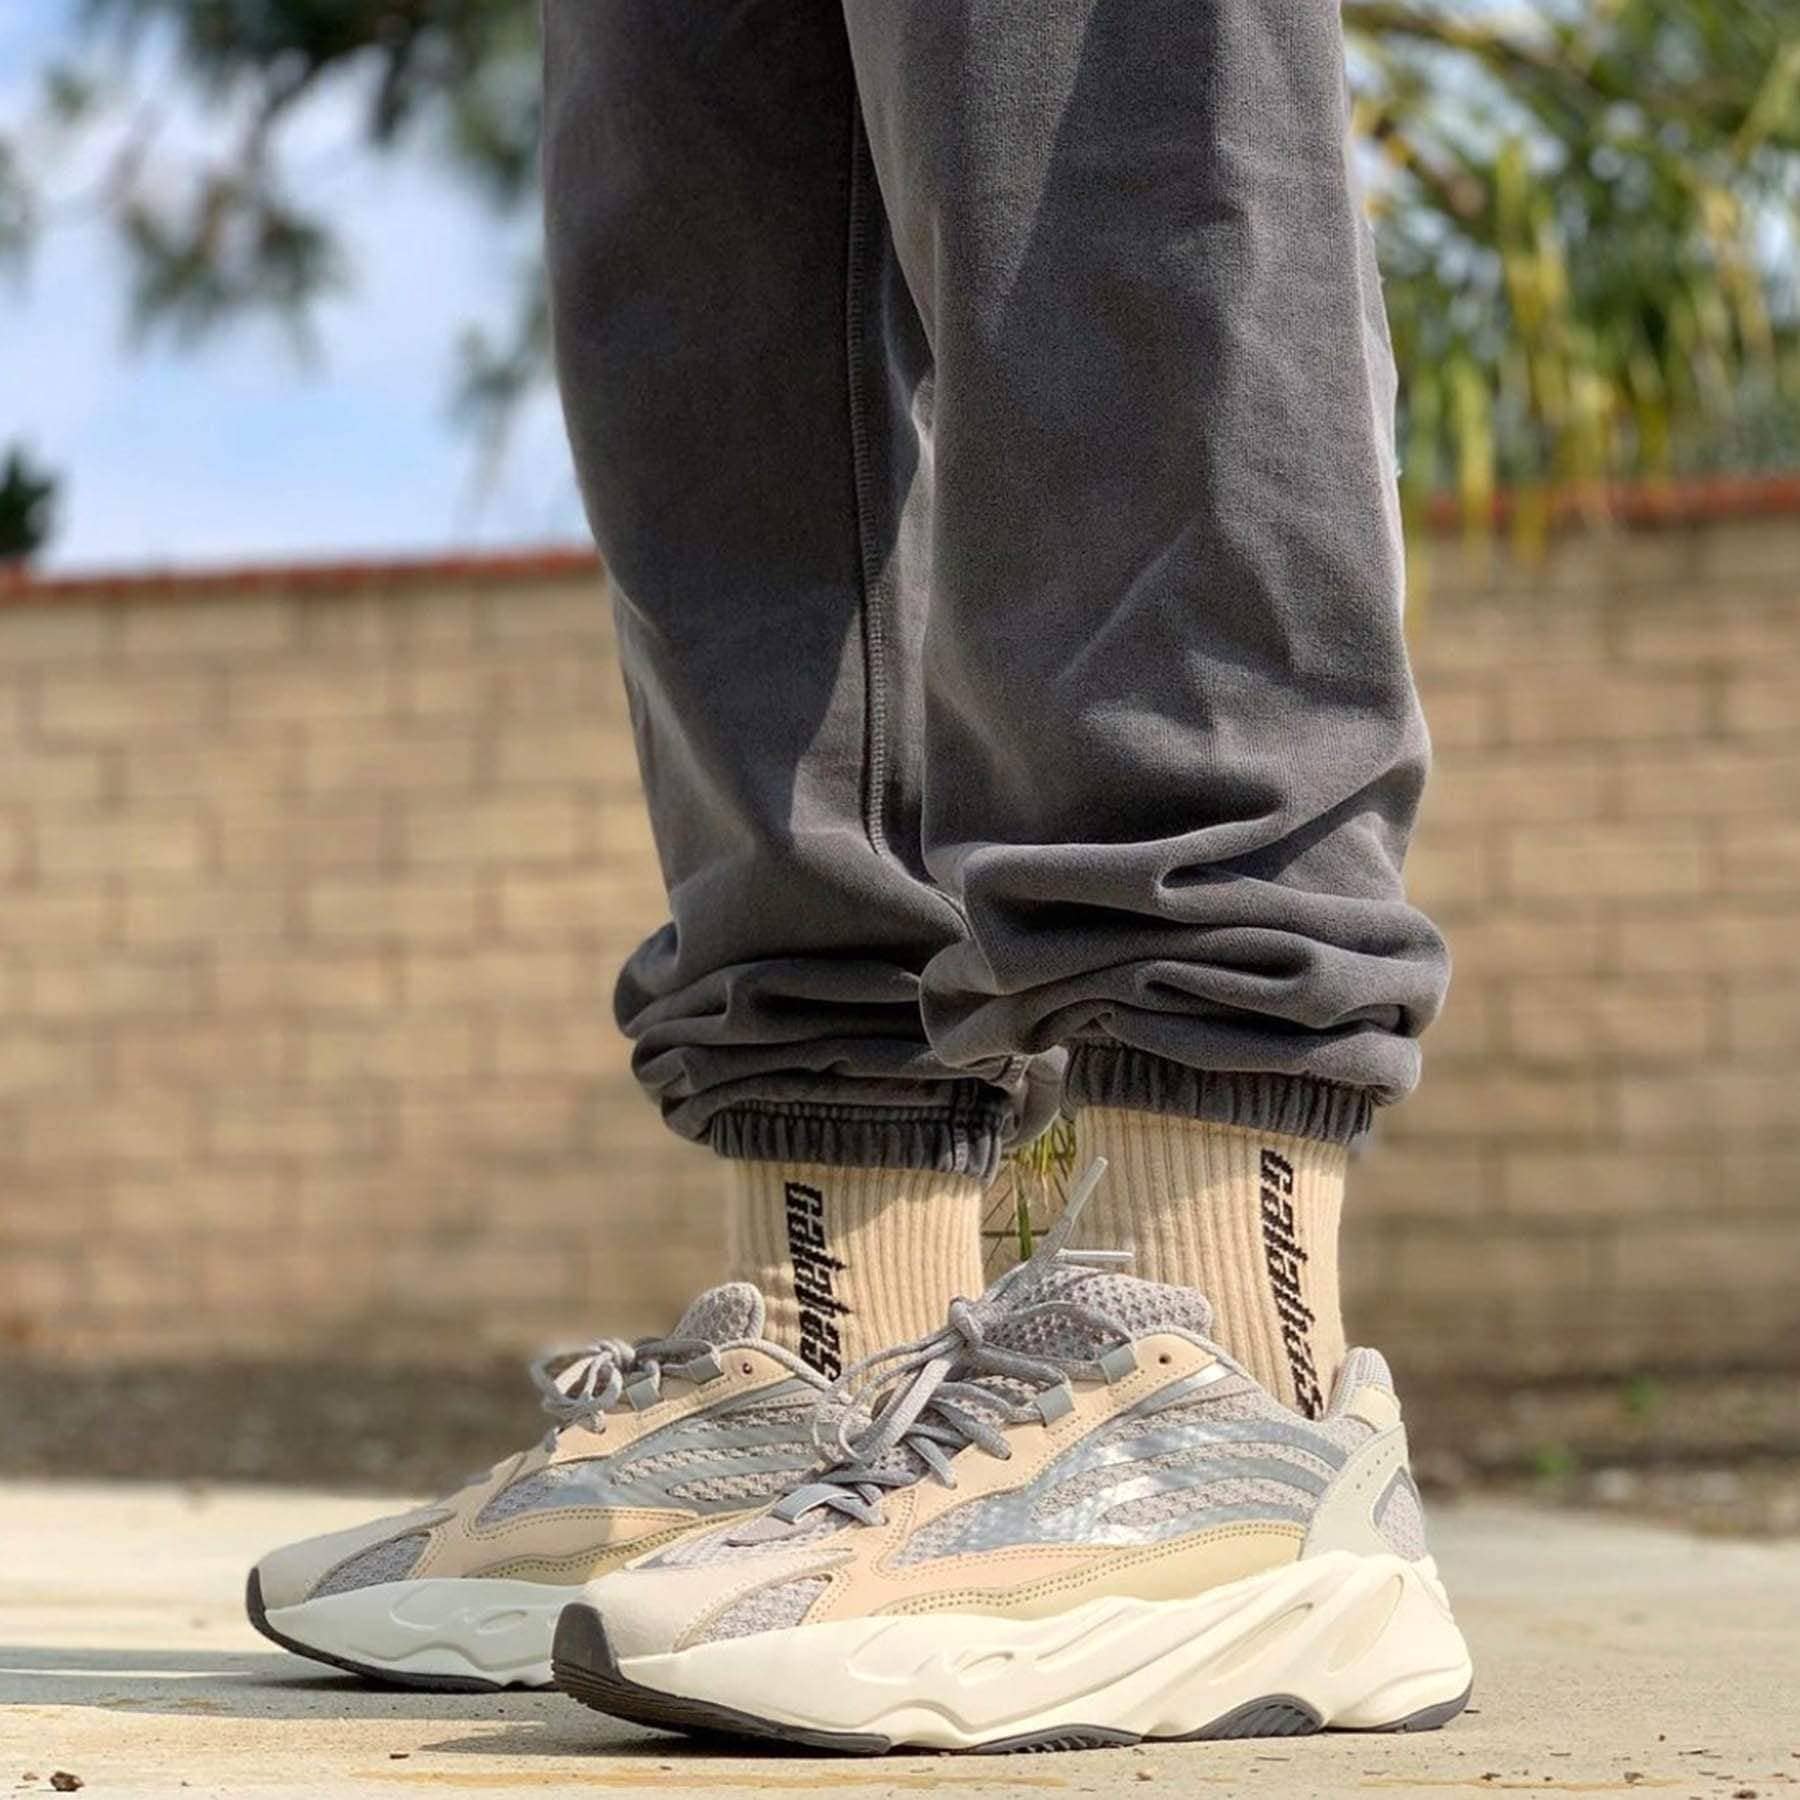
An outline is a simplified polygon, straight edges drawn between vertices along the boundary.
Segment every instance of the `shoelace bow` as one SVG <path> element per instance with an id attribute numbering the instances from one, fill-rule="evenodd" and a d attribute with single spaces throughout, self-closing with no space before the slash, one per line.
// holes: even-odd
<path id="1" fill-rule="evenodd" d="M 671 1337 L 637 1340 L 602 1339 L 578 1350 L 554 1352 L 529 1364 L 531 1380 L 542 1396 L 542 1408 L 555 1419 L 550 1438 L 573 1424 L 584 1424 L 597 1431 L 604 1428 L 603 1416 L 627 1393 L 642 1395 L 637 1405 L 657 1396 L 665 1372 L 700 1383 L 722 1373 L 714 1346 L 704 1339 Z"/>
<path id="2" fill-rule="evenodd" d="M 1012 1454 L 1000 1425 L 1043 1416 L 1042 1395 L 1079 1377 L 1100 1378 L 1105 1372 L 1098 1358 L 1051 1358 L 1031 1355 L 991 1341 L 995 1324 L 1057 1319 L 1080 1325 L 1111 1345 L 1130 1340 L 1130 1331 L 1099 1309 L 1059 1297 L 1032 1302 L 1028 1292 L 1055 1266 L 1111 1267 L 1130 1262 L 1129 1252 L 1073 1251 L 1066 1247 L 1076 1219 L 1106 1168 L 1097 1158 L 1077 1182 L 1060 1219 L 1031 1257 L 1004 1276 L 979 1299 L 953 1301 L 943 1330 L 877 1353 L 845 1369 L 829 1393 L 844 1408 L 819 1446 L 828 1467 L 770 1508 L 772 1516 L 793 1524 L 815 1509 L 833 1510 L 863 1524 L 880 1524 L 882 1493 L 920 1479 L 918 1468 L 886 1461 L 896 1449 L 909 1449 L 946 1488 L 957 1486 L 950 1458 L 971 1445 L 1004 1460 Z M 979 1377 L 1008 1377 L 1037 1391 L 1033 1401 L 1014 1400 L 996 1387 L 980 1385 Z"/>

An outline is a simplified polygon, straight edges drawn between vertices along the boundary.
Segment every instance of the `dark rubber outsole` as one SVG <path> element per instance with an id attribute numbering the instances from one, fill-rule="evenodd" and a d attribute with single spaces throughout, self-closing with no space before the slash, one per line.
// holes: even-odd
<path id="1" fill-rule="evenodd" d="M 611 1650 L 600 1615 L 594 1607 L 579 1603 L 564 1607 L 556 1629 L 552 1655 L 553 1685 L 580 1703 L 620 1720 L 698 1736 L 765 1742 L 846 1755 L 880 1755 L 894 1752 L 925 1753 L 924 1747 L 900 1745 L 880 1734 L 836 1732 L 806 1728 L 650 1688 L 623 1675 Z M 1271 1695 L 1243 1704 L 1196 1731 L 1153 1741 L 1168 1742 L 1304 1736 L 1326 1729 L 1318 1712 L 1293 1696 Z M 1125 1747 L 1148 1741 L 1138 1734 L 1109 1727 L 1073 1725 L 1049 1731 L 1022 1734 L 937 1754 L 1005 1754 Z M 1378 1729 L 1384 1732 L 1420 1731 L 1441 1728 L 1464 1709 L 1471 1693 L 1467 1688 L 1460 1696 Z"/>
<path id="2" fill-rule="evenodd" d="M 450 1694 L 503 1693 L 509 1685 L 476 1677 L 414 1674 L 393 1671 L 328 1652 L 289 1637 L 271 1625 L 263 1599 L 258 1571 L 252 1569 L 246 1584 L 246 1612 L 253 1627 L 267 1639 L 290 1652 L 356 1676 L 369 1684 L 418 1691 Z M 534 1689 L 521 1687 L 518 1691 L 545 1691 L 545 1686 Z"/>

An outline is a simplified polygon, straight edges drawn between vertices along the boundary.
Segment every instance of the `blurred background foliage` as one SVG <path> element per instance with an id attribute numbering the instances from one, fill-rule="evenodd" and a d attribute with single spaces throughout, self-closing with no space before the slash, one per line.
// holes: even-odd
<path id="1" fill-rule="evenodd" d="M 1485 518 L 1498 485 L 1514 490 L 1526 532 L 1572 493 L 1599 509 L 1608 480 L 1800 463 L 1800 9 L 1788 0 L 1344 0 L 1355 111 L 1402 383 L 1402 475 L 1411 504 L 1451 491 L 1472 518 Z M 105 216 L 128 254 L 127 313 L 136 331 L 196 344 L 245 315 L 277 316 L 305 343 L 315 303 L 350 280 L 345 251 L 286 154 L 298 125 L 324 91 L 355 94 L 359 154 L 429 159 L 505 215 L 533 209 L 539 112 L 536 0 L 83 0 L 66 57 L 47 73 L 33 117 L 0 125 L 0 259 L 24 260 L 61 205 Z M 548 375 L 545 295 L 535 262 L 521 269 L 515 326 L 503 336 L 468 333 L 457 374 L 458 416 L 495 449 L 520 398 Z M 172 101 L 200 101 L 218 142 L 171 157 L 166 140 Z M 53 201 L 58 170 L 78 155 L 103 172 L 89 190 Z"/>

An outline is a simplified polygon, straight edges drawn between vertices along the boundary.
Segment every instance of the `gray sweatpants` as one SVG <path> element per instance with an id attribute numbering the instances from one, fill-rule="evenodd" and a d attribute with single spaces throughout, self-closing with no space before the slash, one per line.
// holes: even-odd
<path id="1" fill-rule="evenodd" d="M 988 1170 L 1066 1094 L 1343 1139 L 1410 1087 L 1447 975 L 1441 939 L 1404 898 L 1399 871 L 1428 756 L 1402 638 L 1391 353 L 1349 155 L 1339 14 L 1314 0 L 547 0 L 547 199 L 555 342 L 566 411 L 589 513 L 611 575 L 637 742 L 673 917 L 628 963 L 616 999 L 640 1076 L 675 1128 L 732 1155 Z"/>

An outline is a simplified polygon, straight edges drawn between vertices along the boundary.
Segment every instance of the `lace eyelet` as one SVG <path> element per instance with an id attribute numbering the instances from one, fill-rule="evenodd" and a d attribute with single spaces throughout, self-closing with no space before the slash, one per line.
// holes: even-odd
<path id="1" fill-rule="evenodd" d="M 744 1375 L 748 1376 L 754 1373 L 754 1366 L 752 1362 L 746 1359 L 740 1362 L 739 1366 L 740 1372 Z"/>
<path id="2" fill-rule="evenodd" d="M 1158 1354 L 1157 1360 L 1160 1365 L 1166 1366 L 1171 1364 L 1173 1360 L 1171 1353 L 1166 1351 Z"/>

